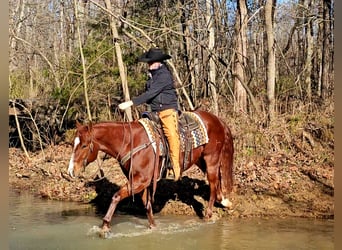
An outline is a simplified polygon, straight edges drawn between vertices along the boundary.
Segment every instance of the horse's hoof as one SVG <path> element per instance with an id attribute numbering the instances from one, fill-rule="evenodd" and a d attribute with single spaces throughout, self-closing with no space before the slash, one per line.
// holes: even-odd
<path id="1" fill-rule="evenodd" d="M 221 201 L 221 205 L 229 209 L 232 209 L 233 205 L 231 201 L 227 198 L 225 198 Z"/>
<path id="2" fill-rule="evenodd" d="M 174 181 L 175 179 L 175 177 L 173 173 L 168 173 L 170 174 L 167 174 L 165 178 L 166 180 L 170 180 Z"/>
<path id="3" fill-rule="evenodd" d="M 99 237 L 102 238 L 106 239 L 109 238 L 111 232 L 110 228 L 104 226 L 99 232 Z"/>
<path id="4" fill-rule="evenodd" d="M 213 214 L 214 213 L 210 210 L 207 210 L 204 215 L 203 220 L 204 218 L 204 221 L 208 222 L 211 218 Z"/>

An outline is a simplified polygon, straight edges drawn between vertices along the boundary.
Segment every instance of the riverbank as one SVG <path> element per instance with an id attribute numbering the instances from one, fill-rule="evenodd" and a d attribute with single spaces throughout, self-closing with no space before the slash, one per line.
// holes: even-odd
<path id="1" fill-rule="evenodd" d="M 234 189 L 230 196 L 234 207 L 230 210 L 215 206 L 213 212 L 215 217 L 235 218 L 240 217 L 301 217 L 327 219 L 334 219 L 334 185 L 333 181 L 334 167 L 330 165 L 316 165 L 312 162 L 305 163 L 288 158 L 282 154 L 272 154 L 263 159 L 248 162 L 235 166 L 234 177 Z M 35 195 L 45 199 L 85 202 L 90 202 L 95 205 L 99 213 L 105 213 L 113 194 L 126 180 L 115 159 L 101 159 L 91 164 L 86 168 L 85 177 L 91 177 L 97 170 L 100 163 L 105 178 L 91 183 L 88 178 L 75 180 L 64 178 L 73 146 L 66 144 L 62 144 L 57 146 L 52 146 L 36 153 L 30 153 L 30 160 L 26 157 L 21 149 L 9 148 L 9 187 L 19 192 L 26 190 Z M 155 198 L 154 209 L 155 213 L 167 214 L 194 215 L 201 217 L 207 205 L 209 190 L 205 175 L 195 166 L 183 174 L 182 180 L 176 183 L 165 180 L 159 181 Z M 136 214 L 144 214 L 143 207 L 138 197 L 124 199 L 119 205 L 118 211 Z"/>

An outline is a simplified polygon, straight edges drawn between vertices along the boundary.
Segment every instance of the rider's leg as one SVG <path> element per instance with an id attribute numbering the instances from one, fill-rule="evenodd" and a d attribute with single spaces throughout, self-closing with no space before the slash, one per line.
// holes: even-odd
<path id="1" fill-rule="evenodd" d="M 178 128 L 178 113 L 176 110 L 172 109 L 168 109 L 160 112 L 159 115 L 165 135 L 167 138 L 169 143 L 171 160 L 173 165 L 173 168 L 175 176 L 175 181 L 177 181 L 180 177 L 180 165 L 179 161 L 180 155 L 180 142 Z"/>

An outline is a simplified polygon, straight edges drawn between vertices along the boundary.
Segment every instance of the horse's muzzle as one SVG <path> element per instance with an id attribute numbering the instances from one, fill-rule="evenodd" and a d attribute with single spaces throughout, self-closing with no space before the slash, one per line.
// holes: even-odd
<path id="1" fill-rule="evenodd" d="M 68 169 L 68 173 L 70 177 L 75 178 L 73 169 Z"/>

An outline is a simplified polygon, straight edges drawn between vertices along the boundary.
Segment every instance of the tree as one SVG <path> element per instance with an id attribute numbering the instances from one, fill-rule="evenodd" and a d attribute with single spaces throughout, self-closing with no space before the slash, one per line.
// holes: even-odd
<path id="1" fill-rule="evenodd" d="M 233 72 L 234 70 L 234 93 L 236 100 L 234 107 L 235 107 L 235 111 L 241 111 L 245 113 L 247 112 L 247 94 L 246 90 L 243 85 L 245 84 L 246 77 L 245 76 L 245 69 L 247 64 L 246 60 L 247 56 L 247 39 L 246 35 L 247 19 L 248 19 L 246 1 L 244 0 L 238 0 L 237 4 L 236 27 L 235 25 L 236 35 L 236 47 Z"/>
<path id="2" fill-rule="evenodd" d="M 86 62 L 83 50 L 84 39 L 85 39 L 82 33 L 84 30 L 81 33 L 81 28 L 84 27 L 81 23 L 84 22 L 84 17 L 80 18 L 79 12 L 79 6 L 81 6 L 81 10 L 84 10 L 84 3 L 82 0 L 81 4 L 78 0 L 74 0 L 75 20 L 77 32 L 79 48 L 81 57 L 82 68 L 83 78 L 84 93 L 86 105 L 87 112 L 89 121 L 92 121 L 92 117 L 91 113 L 89 100 L 88 93 L 88 80 Z M 83 14 L 80 15 L 83 16 Z"/>
<path id="3" fill-rule="evenodd" d="M 332 33 L 333 21 L 332 23 L 333 6 L 334 0 L 323 0 L 323 31 L 322 56 L 322 60 L 321 64 L 322 66 L 321 89 L 321 95 L 324 100 L 329 96 L 329 92 L 332 88 L 331 83 L 332 81 L 330 77 L 333 70 L 333 54 L 332 47 L 333 49 L 332 43 L 333 37 Z"/>
<path id="4" fill-rule="evenodd" d="M 75 19 L 75 11 L 74 0 L 48 0 L 43 2 L 36 0 L 10 1 L 10 37 L 9 41 L 10 59 L 11 96 L 24 98 L 47 97 L 71 99 L 79 102 L 83 101 L 84 93 L 77 88 L 86 83 L 91 112 L 94 117 L 98 115 L 97 111 L 106 105 L 106 115 L 122 97 L 126 100 L 130 99 L 128 89 L 135 95 L 142 91 L 145 81 L 141 65 L 135 61 L 140 52 L 154 46 L 160 46 L 173 56 L 168 62 L 175 77 L 183 108 L 190 109 L 202 105 L 216 113 L 217 105 L 223 111 L 227 106 L 253 115 L 252 108 L 259 109 L 265 108 L 271 120 L 276 111 L 284 112 L 283 107 L 294 108 L 290 101 L 306 102 L 303 98 L 304 94 L 313 97 L 311 101 L 316 101 L 315 95 L 325 99 L 331 98 L 333 89 L 334 55 L 333 50 L 334 38 L 333 34 L 334 0 L 316 0 L 284 1 L 280 2 L 260 0 L 217 1 L 213 0 L 142 1 L 77 0 L 78 19 Z M 83 50 L 83 60 L 81 54 L 79 40 Z"/>
<path id="5" fill-rule="evenodd" d="M 268 111 L 268 117 L 270 122 L 273 122 L 275 114 L 275 57 L 275 53 L 274 30 L 274 22 L 273 24 L 274 16 L 274 9 L 276 4 L 276 0 L 266 0 L 264 14 L 265 12 L 265 25 L 267 44 L 267 60 L 266 73 L 267 89 Z"/>
<path id="6" fill-rule="evenodd" d="M 207 23 L 206 28 L 207 26 L 209 36 L 208 41 L 209 66 L 209 79 L 208 79 L 211 96 L 211 101 L 213 108 L 213 113 L 218 114 L 218 100 L 216 88 L 217 88 L 216 79 L 216 67 L 215 62 L 213 57 L 215 53 L 215 36 L 214 19 L 213 14 L 215 10 L 214 11 L 213 5 L 211 0 L 206 0 L 206 21 Z"/>
<path id="7" fill-rule="evenodd" d="M 116 57 L 119 69 L 123 92 L 125 101 L 126 101 L 130 100 L 130 96 L 128 87 L 127 76 L 122 56 L 122 51 L 119 43 L 120 39 L 117 29 L 116 25 L 116 21 L 113 15 L 109 13 L 113 13 L 111 2 L 110 0 L 104 0 L 107 9 L 109 14 L 110 25 L 112 32 L 113 38 L 113 42 L 115 47 Z M 129 108 L 125 110 L 125 111 L 129 121 L 133 121 L 132 117 L 131 108 Z M 116 8 L 117 11 L 121 10 L 119 9 L 121 8 Z"/>
<path id="8" fill-rule="evenodd" d="M 305 67 L 305 73 L 304 75 L 306 88 L 306 92 L 308 100 L 312 100 L 312 88 L 311 79 L 312 71 L 313 65 L 312 67 L 313 51 L 313 41 L 312 28 L 314 20 L 312 16 L 308 15 L 304 17 L 305 32 L 306 38 L 306 55 L 304 69 Z M 310 10 L 311 6 L 311 0 L 304 0 L 304 5 L 305 9 Z"/>

